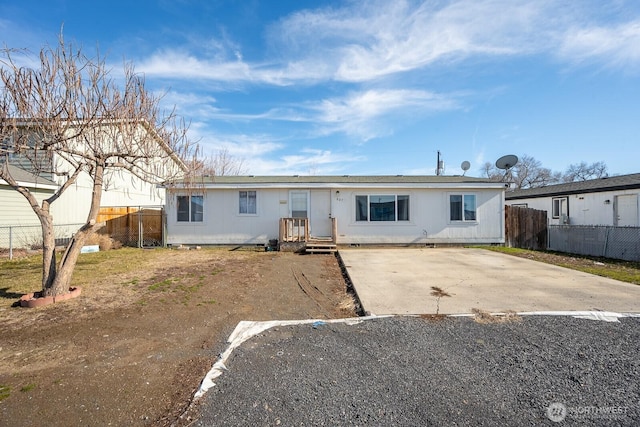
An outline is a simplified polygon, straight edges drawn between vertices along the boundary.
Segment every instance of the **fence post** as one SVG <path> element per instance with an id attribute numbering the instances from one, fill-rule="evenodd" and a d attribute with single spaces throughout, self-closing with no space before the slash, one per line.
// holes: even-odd
<path id="1" fill-rule="evenodd" d="M 607 252 L 607 248 L 608 244 L 609 236 L 611 229 L 611 227 L 607 227 L 606 230 L 605 239 L 603 247 L 602 257 L 606 257 Z"/>
<path id="2" fill-rule="evenodd" d="M 143 226 L 142 209 L 140 206 L 138 209 L 138 248 L 142 248 L 143 246 L 143 237 L 144 235 L 143 230 Z"/>
<path id="3" fill-rule="evenodd" d="M 161 235 L 162 247 L 166 248 L 167 246 L 167 222 L 166 213 L 164 207 L 162 207 L 160 211 L 161 219 Z"/>
<path id="4" fill-rule="evenodd" d="M 9 259 L 12 260 L 13 258 L 13 254 L 12 237 L 12 228 L 13 227 L 9 226 Z"/>

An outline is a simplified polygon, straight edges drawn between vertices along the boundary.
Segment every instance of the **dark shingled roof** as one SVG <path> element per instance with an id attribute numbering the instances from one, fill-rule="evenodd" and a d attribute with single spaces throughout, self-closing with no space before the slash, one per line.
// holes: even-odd
<path id="1" fill-rule="evenodd" d="M 49 186 L 57 186 L 56 183 L 46 178 L 37 176 L 23 169 L 10 164 L 7 166 L 10 174 L 16 181 L 20 183 L 37 184 Z M 0 167 L 4 167 L 1 164 Z"/>
<path id="2" fill-rule="evenodd" d="M 544 187 L 510 191 L 505 193 L 506 200 L 510 200 L 541 197 L 600 192 L 616 190 L 636 189 L 640 189 L 640 173 L 609 177 L 554 185 Z"/>

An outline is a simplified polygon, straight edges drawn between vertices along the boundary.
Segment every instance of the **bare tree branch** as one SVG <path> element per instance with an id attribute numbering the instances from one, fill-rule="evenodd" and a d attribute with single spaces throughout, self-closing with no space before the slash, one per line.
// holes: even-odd
<path id="1" fill-rule="evenodd" d="M 27 187 L 19 185 L 12 176 L 8 167 L 0 167 L 0 176 L 27 199 L 42 225 L 44 246 L 43 275 L 43 290 L 46 296 L 66 292 L 80 248 L 87 234 L 95 228 L 103 190 L 110 178 L 119 174 L 151 183 L 159 183 L 184 176 L 198 149 L 187 138 L 187 126 L 184 120 L 176 116 L 175 109 L 167 112 L 159 108 L 161 97 L 146 90 L 144 77 L 136 73 L 132 64 L 125 64 L 121 87 L 112 78 L 103 57 L 97 52 L 95 57 L 89 58 L 78 48 L 65 42 L 61 33 L 57 46 L 46 46 L 39 51 L 37 68 L 22 67 L 25 51 L 7 48 L 0 51 L 0 160 L 4 166 L 11 164 L 34 175 L 55 182 L 59 188 L 40 205 Z M 55 243 L 50 206 L 82 176 L 87 176 L 93 184 L 93 194 L 86 223 L 74 236 L 56 272 Z"/>

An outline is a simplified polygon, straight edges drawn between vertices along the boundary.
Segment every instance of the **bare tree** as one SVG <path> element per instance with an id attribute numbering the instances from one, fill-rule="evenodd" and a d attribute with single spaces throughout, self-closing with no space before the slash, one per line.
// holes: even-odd
<path id="1" fill-rule="evenodd" d="M 57 46 L 41 48 L 35 68 L 21 66 L 21 52 L 8 48 L 0 52 L 0 177 L 27 200 L 41 224 L 43 243 L 42 294 L 55 296 L 67 292 L 78 256 L 87 236 L 101 227 L 96 222 L 105 181 L 112 173 L 150 182 L 160 182 L 183 174 L 185 170 L 182 160 L 194 152 L 186 136 L 187 127 L 173 112 L 159 111 L 160 98 L 146 91 L 144 79 L 136 73 L 131 65 L 124 65 L 123 87 L 118 87 L 101 57 L 90 58 L 63 40 L 60 34 Z M 90 207 L 85 224 L 75 233 L 57 265 L 55 250 L 54 219 L 49 208 L 71 186 L 83 179 L 88 180 L 93 190 Z M 59 185 L 57 191 L 40 203 L 27 187 L 17 181 L 11 174 L 9 164 L 17 159 L 32 175 L 49 177 Z"/>
<path id="2" fill-rule="evenodd" d="M 608 176 L 608 170 L 607 166 L 604 162 L 600 161 L 589 164 L 583 161 L 578 164 L 571 164 L 567 169 L 561 180 L 567 182 L 584 181 L 592 179 L 602 178 Z"/>
<path id="3" fill-rule="evenodd" d="M 499 180 L 508 181 L 514 184 L 515 188 L 520 189 L 542 187 L 560 182 L 561 180 L 561 173 L 552 171 L 548 168 L 542 167 L 541 162 L 531 156 L 525 154 L 519 158 L 518 163 L 508 171 L 501 170 L 491 163 L 485 163 L 482 170 L 484 175 L 489 178 Z"/>
<path id="4" fill-rule="evenodd" d="M 523 155 L 512 169 L 516 187 L 521 189 L 542 187 L 553 184 L 558 183 L 561 177 L 561 173 L 551 171 L 551 169 L 542 167 L 541 162 L 528 155 Z"/>
<path id="5" fill-rule="evenodd" d="M 244 163 L 244 159 L 236 157 L 230 154 L 226 148 L 217 151 L 212 155 L 196 161 L 196 168 L 200 174 L 211 176 L 235 176 L 242 175 L 247 173 Z"/>
<path id="6" fill-rule="evenodd" d="M 501 170 L 496 167 L 493 163 L 489 162 L 485 162 L 482 168 L 482 174 L 486 177 L 493 180 L 498 181 L 502 181 L 505 177 L 505 173 Z"/>

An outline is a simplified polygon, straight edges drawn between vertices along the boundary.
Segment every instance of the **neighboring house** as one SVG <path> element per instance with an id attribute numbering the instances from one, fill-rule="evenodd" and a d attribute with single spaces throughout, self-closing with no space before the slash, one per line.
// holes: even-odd
<path id="1" fill-rule="evenodd" d="M 507 204 L 513 206 L 522 206 L 542 210 L 546 210 L 550 224 L 597 225 L 622 226 L 640 226 L 639 208 L 640 174 L 630 174 L 596 179 L 507 192 L 505 196 Z"/>
<path id="2" fill-rule="evenodd" d="M 125 170 L 109 170 L 105 175 L 101 203 L 101 207 L 162 207 L 165 203 L 165 189 L 158 187 L 156 183 L 147 182 Z M 86 221 L 90 207 L 93 190 L 91 177 L 83 172 L 79 176 L 76 182 L 64 191 L 60 198 L 50 205 L 55 225 L 81 224 Z M 25 198 L 0 178 L 0 229 L 12 226 L 39 226 L 38 218 Z M 39 202 L 51 196 L 65 181 L 66 177 L 59 177 L 55 174 L 45 172 L 38 177 L 28 170 L 30 163 L 16 155 L 9 154 L 9 174 L 35 194 Z M 70 165 L 54 152 L 48 161 L 59 174 L 70 170 Z M 169 149 L 150 127 L 143 123 L 139 127 L 139 132 L 150 132 L 161 148 L 169 153 Z M 177 157 L 173 156 L 172 167 L 186 170 L 184 165 Z M 7 238 L 0 230 L 0 248 L 5 247 Z M 22 238 L 25 242 L 33 239 Z"/>
<path id="3" fill-rule="evenodd" d="M 16 191 L 0 178 L 0 226 L 17 225 L 27 225 L 39 224 L 36 217 L 24 196 Z M 45 199 L 51 196 L 58 187 L 56 183 L 46 178 L 36 176 L 24 170 L 12 165 L 7 165 L 9 172 L 19 184 L 28 188 L 30 192 L 34 194 L 40 203 Z"/>
<path id="4" fill-rule="evenodd" d="M 167 187 L 167 243 L 172 245 L 217 244 L 264 244 L 281 236 L 282 218 L 307 218 L 308 237 L 329 240 L 342 244 L 485 244 L 504 243 L 504 184 L 486 179 L 457 176 L 221 176 L 206 178 L 197 183 L 176 182 Z"/>

